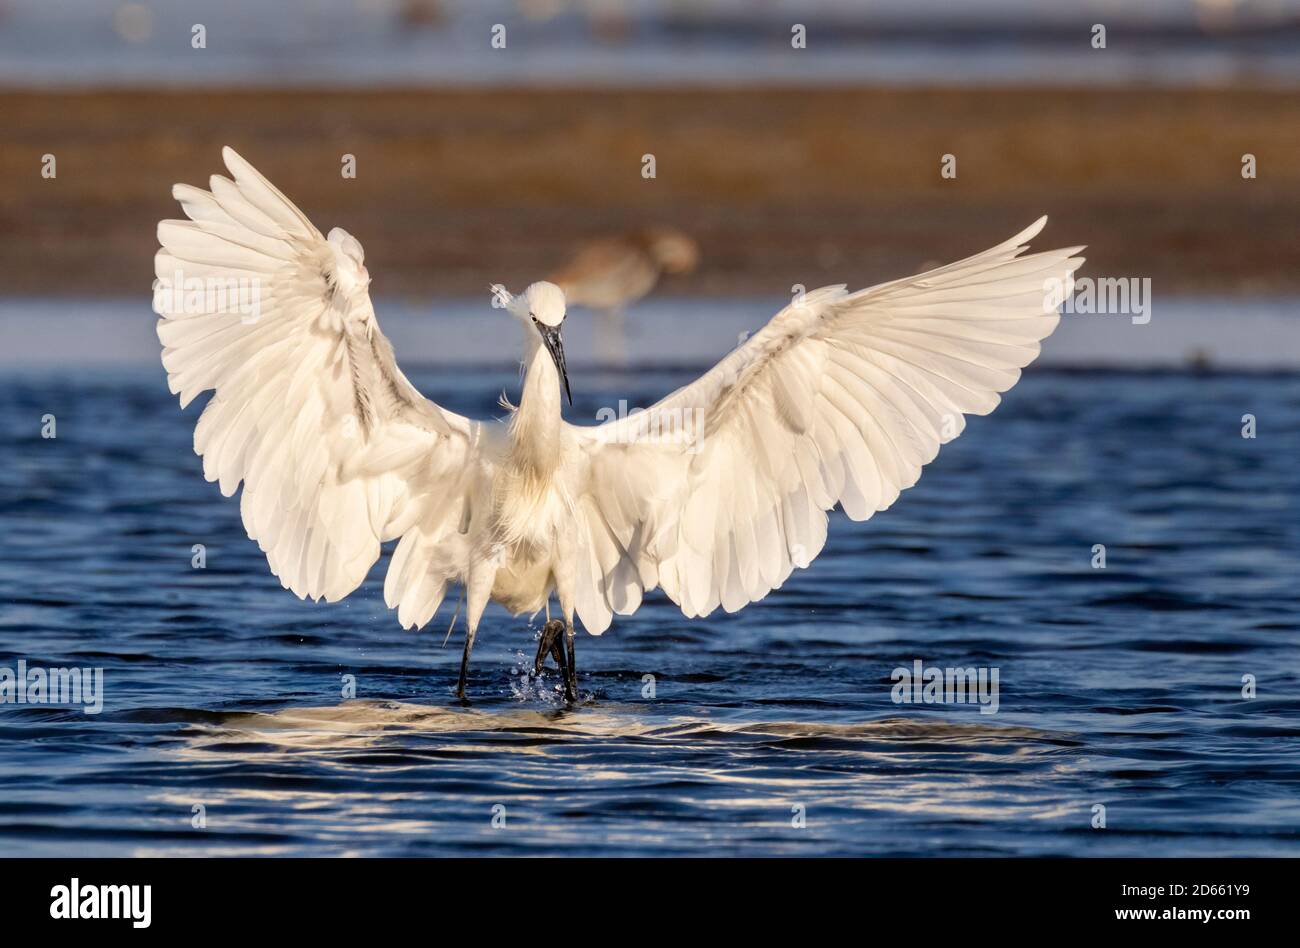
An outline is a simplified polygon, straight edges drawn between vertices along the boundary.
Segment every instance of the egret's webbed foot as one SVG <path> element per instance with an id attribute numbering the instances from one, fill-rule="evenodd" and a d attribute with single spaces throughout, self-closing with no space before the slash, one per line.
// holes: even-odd
<path id="1" fill-rule="evenodd" d="M 555 619 L 545 623 L 540 636 L 533 674 L 540 674 L 547 655 L 553 657 L 563 676 L 566 701 L 576 701 L 576 669 L 574 649 L 574 629 L 561 620 Z M 563 644 L 560 636 L 564 637 Z"/>
<path id="2" fill-rule="evenodd" d="M 535 676 L 540 673 L 548 654 L 555 658 L 557 663 L 560 667 L 564 667 L 564 657 L 560 650 L 559 645 L 560 636 L 564 630 L 564 623 L 557 619 L 548 621 L 543 627 L 540 635 L 534 668 Z"/>

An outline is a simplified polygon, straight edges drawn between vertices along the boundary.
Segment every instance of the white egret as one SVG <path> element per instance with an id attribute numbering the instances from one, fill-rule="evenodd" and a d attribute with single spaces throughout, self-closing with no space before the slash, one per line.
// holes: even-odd
<path id="1" fill-rule="evenodd" d="M 385 577 L 384 596 L 403 627 L 424 627 L 453 587 L 465 596 L 467 629 L 457 693 L 464 698 L 468 663 L 482 614 L 491 599 L 517 615 L 547 608 L 554 592 L 563 618 L 545 624 L 536 667 L 551 653 L 564 670 L 566 696 L 575 699 L 574 621 L 595 635 L 640 606 L 644 593 L 658 587 L 690 617 L 735 610 L 761 598 L 815 558 L 825 543 L 828 510 L 838 504 L 855 521 L 887 508 L 964 425 L 963 415 L 990 413 L 1058 323 L 1056 287 L 1082 262 L 1075 247 L 1021 256 L 1046 218 L 1004 243 L 959 262 L 856 292 L 826 286 L 796 300 L 703 376 L 641 413 L 588 428 L 563 421 L 560 402 L 569 389 L 561 337 L 566 302 L 561 289 L 544 281 L 503 299 L 523 330 L 526 369 L 518 405 L 503 422 L 469 420 L 424 398 L 404 377 L 374 316 L 361 244 L 340 228 L 324 237 L 288 199 L 231 149 L 222 151 L 233 180 L 213 175 L 210 192 L 179 184 L 172 191 L 190 220 L 160 222 L 155 304 L 169 386 L 184 406 L 205 390 L 215 390 L 197 423 L 193 442 L 207 477 L 230 497 L 243 482 L 242 523 L 283 585 L 300 597 L 338 601 L 360 586 L 387 541 L 398 540 Z M 234 287 L 225 297 L 185 293 L 183 307 L 165 303 L 190 285 Z"/>

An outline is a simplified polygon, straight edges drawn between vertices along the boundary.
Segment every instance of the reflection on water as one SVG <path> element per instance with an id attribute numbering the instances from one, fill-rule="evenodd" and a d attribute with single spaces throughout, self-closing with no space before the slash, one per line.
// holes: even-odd
<path id="1" fill-rule="evenodd" d="M 828 724 L 813 722 L 750 722 L 719 724 L 703 719 L 670 718 L 666 721 L 641 719 L 634 707 L 608 704 L 547 711 L 520 707 L 481 713 L 468 708 L 353 700 L 336 706 L 290 708 L 275 712 L 237 712 L 222 716 L 219 723 L 198 723 L 184 751 L 190 754 L 224 753 L 234 745 L 267 745 L 268 753 L 322 748 L 334 751 L 359 748 L 401 748 L 404 737 L 451 735 L 464 738 L 475 732 L 501 736 L 525 734 L 531 738 L 550 737 L 560 741 L 583 739 L 645 739 L 669 744 L 675 741 L 751 740 L 757 743 L 784 743 L 788 746 L 834 746 L 865 752 L 878 741 L 910 745 L 946 745 L 995 753 L 1021 752 L 1033 742 L 1067 747 L 1075 743 L 1063 735 L 1053 735 L 1027 728 L 890 719 L 854 724 Z"/>
<path id="2" fill-rule="evenodd" d="M 401 630 L 381 602 L 381 568 L 353 598 L 332 606 L 303 603 L 282 590 L 241 528 L 237 505 L 203 482 L 190 447 L 193 419 L 177 411 L 157 369 L 52 377 L 32 373 L 0 382 L 0 590 L 0 662 L 104 667 L 105 710 L 98 716 L 64 708 L 0 705 L 0 850 L 21 854 L 468 854 L 1129 855 L 1296 854 L 1300 842 L 1297 591 L 1300 568 L 1300 376 L 1031 372 L 992 418 L 975 420 L 889 512 L 862 526 L 834 517 L 825 554 L 766 600 L 735 615 L 688 621 L 660 596 L 600 637 L 579 638 L 581 707 L 563 708 L 554 671 L 536 682 L 523 677 L 538 626 L 488 610 L 476 648 L 469 709 L 452 702 L 460 641 L 442 645 L 449 611 L 419 635 Z M 983 716 L 976 705 L 894 705 L 890 672 L 911 663 L 1000 669 L 999 712 Z M 627 376 L 611 371 L 574 378 L 577 417 L 624 398 L 640 405 L 682 383 L 691 372 Z M 458 411 L 481 415 L 518 373 L 461 373 L 412 372 L 421 389 Z M 44 413 L 58 417 L 58 439 L 39 438 Z M 206 545 L 207 569 L 191 569 L 192 544 Z M 1256 415 L 1258 437 L 1241 438 L 1242 414 Z M 1107 569 L 1090 567 L 1096 543 L 1107 545 Z M 1258 697 L 1242 699 L 1242 676 L 1255 676 Z M 356 681 L 356 700 L 343 699 L 344 675 Z M 1095 807 L 1105 806 L 1107 828 L 1093 829 Z"/>
<path id="3" fill-rule="evenodd" d="M 700 718 L 646 716 L 635 706 L 604 702 L 566 712 L 520 706 L 481 711 L 381 701 L 354 701 L 327 707 L 296 707 L 274 712 L 236 712 L 194 724 L 174 754 L 190 768 L 222 769 L 236 759 L 244 772 L 337 774 L 339 786 L 267 788 L 258 784 L 226 788 L 207 797 L 226 832 L 259 835 L 263 814 L 274 809 L 276 825 L 316 839 L 371 833 L 389 845 L 425 846 L 433 833 L 443 846 L 589 846 L 591 829 L 568 825 L 576 818 L 589 818 L 605 832 L 618 833 L 632 850 L 651 844 L 640 833 L 671 849 L 679 832 L 674 821 L 705 819 L 681 794 L 708 798 L 709 820 L 736 814 L 737 829 L 782 835 L 798 806 L 818 814 L 845 811 L 845 798 L 855 799 L 853 809 L 947 819 L 1042 819 L 1063 816 L 1069 809 L 1026 786 L 1010 798 L 982 768 L 954 787 L 949 779 L 934 782 L 900 763 L 979 767 L 1003 757 L 1026 772 L 1078 745 L 1072 738 L 1023 727 L 894 718 L 847 725 L 808 721 L 721 722 Z M 458 811 L 477 809 L 484 819 L 444 821 L 421 811 L 432 794 L 459 794 Z M 489 819 L 495 806 L 504 806 L 506 827 L 524 830 L 523 839 L 498 833 Z M 464 770 L 490 761 L 493 775 L 482 782 L 466 781 Z M 193 798 L 167 791 L 157 799 L 176 807 Z M 385 790 L 371 794 L 367 774 L 381 776 Z M 693 764 L 713 755 L 733 761 L 727 766 Z M 646 825 L 635 833 L 618 825 L 630 817 Z"/>

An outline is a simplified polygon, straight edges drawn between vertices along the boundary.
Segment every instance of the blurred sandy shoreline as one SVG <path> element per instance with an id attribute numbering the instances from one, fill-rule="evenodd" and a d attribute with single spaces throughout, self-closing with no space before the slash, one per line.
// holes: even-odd
<path id="1" fill-rule="evenodd" d="M 231 143 L 291 196 L 322 229 L 342 225 L 361 240 L 381 294 L 476 294 L 491 280 L 518 286 L 560 265 L 576 240 L 657 222 L 674 223 L 699 236 L 706 264 L 696 275 L 664 285 L 665 293 L 787 296 L 791 284 L 872 283 L 984 248 L 1049 212 L 1048 243 L 1088 244 L 1088 274 L 1151 277 L 1155 292 L 1290 293 L 1300 287 L 1300 95 L 1287 91 L 1169 89 L 749 88 L 742 90 L 498 90 L 325 92 L 0 92 L 0 294 L 148 295 L 156 220 L 179 212 L 168 193 L 173 181 L 201 184 L 220 167 L 220 145 Z M 957 156 L 957 179 L 939 178 L 943 154 Z M 1258 179 L 1242 180 L 1242 154 L 1256 155 Z M 340 176 L 342 155 L 356 155 L 357 179 Z M 57 179 L 40 177 L 44 154 L 57 156 Z M 655 155 L 656 178 L 641 177 L 645 154 Z"/>

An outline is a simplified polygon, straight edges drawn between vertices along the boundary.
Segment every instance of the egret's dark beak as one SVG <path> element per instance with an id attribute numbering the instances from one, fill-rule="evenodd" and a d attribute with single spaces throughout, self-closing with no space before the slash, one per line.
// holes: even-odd
<path id="1" fill-rule="evenodd" d="M 570 406 L 572 406 L 572 397 L 570 389 L 560 328 L 547 326 L 538 322 L 538 328 L 543 342 L 552 357 L 561 378 Z"/>

